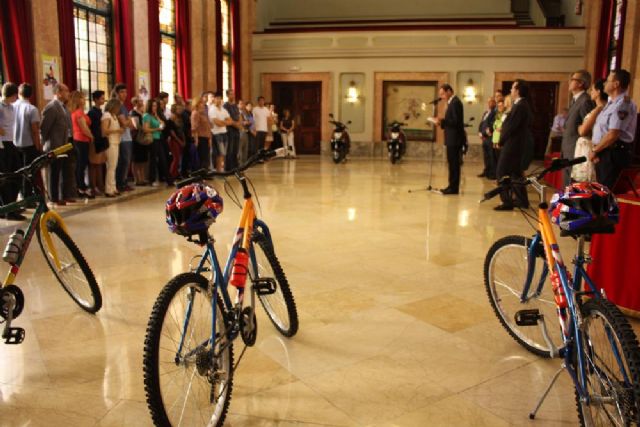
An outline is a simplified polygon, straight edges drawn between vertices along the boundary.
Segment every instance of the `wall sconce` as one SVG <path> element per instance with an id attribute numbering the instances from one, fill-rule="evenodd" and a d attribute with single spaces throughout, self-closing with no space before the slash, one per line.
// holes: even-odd
<path id="1" fill-rule="evenodd" d="M 360 95 L 357 87 L 355 81 L 351 80 L 349 84 L 348 91 L 347 89 L 346 101 L 350 103 L 355 103 L 359 102 L 362 98 Z"/>
<path id="2" fill-rule="evenodd" d="M 473 79 L 469 79 L 467 83 L 464 88 L 463 98 L 465 102 L 469 103 L 470 104 L 475 103 L 477 100 L 477 91 L 474 85 Z"/>

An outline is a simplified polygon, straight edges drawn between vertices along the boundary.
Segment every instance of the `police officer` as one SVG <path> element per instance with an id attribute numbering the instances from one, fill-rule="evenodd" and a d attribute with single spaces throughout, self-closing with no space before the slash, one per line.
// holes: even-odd
<path id="1" fill-rule="evenodd" d="M 622 170 L 630 165 L 632 158 L 631 149 L 636 130 L 637 120 L 637 106 L 630 98 L 627 92 L 630 81 L 630 73 L 624 69 L 610 72 L 605 85 L 605 92 L 610 95 L 608 102 L 597 118 L 594 126 L 592 140 L 594 147 L 589 159 L 595 164 L 598 182 L 610 188 L 615 184 Z"/>

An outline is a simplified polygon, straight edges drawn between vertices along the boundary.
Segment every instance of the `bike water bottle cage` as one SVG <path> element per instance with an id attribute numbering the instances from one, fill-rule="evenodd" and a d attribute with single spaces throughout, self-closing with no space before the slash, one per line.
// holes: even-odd
<path id="1" fill-rule="evenodd" d="M 214 188 L 202 183 L 195 183 L 179 189 L 170 196 L 166 203 L 166 221 L 171 232 L 188 237 L 195 235 L 201 235 L 205 234 L 209 227 L 223 210 L 223 199 Z"/>
<path id="2" fill-rule="evenodd" d="M 614 233 L 614 227 L 619 221 L 619 208 L 615 198 L 608 188 L 598 183 L 581 182 L 572 184 L 566 187 L 563 193 L 557 193 L 552 197 L 549 209 L 552 222 L 560 227 L 562 236 L 573 236 L 610 233 Z"/>

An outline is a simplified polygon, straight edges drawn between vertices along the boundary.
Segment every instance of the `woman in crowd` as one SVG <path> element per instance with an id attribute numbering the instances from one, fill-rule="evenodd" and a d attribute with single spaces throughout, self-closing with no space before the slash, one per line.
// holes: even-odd
<path id="1" fill-rule="evenodd" d="M 211 126 L 205 108 L 205 103 L 207 96 L 196 98 L 194 98 L 192 104 L 193 104 L 191 116 L 191 128 L 193 140 L 197 150 L 199 162 L 199 168 L 204 169 L 210 169 L 210 163 L 211 137 Z M 198 169 L 195 165 L 193 169 Z"/>
<path id="2" fill-rule="evenodd" d="M 503 122 L 506 117 L 506 112 L 505 101 L 497 101 L 497 110 L 494 123 L 493 130 L 492 138 L 493 148 L 493 153 L 495 161 L 499 158 L 500 148 L 499 144 L 502 126 Z"/>
<path id="3" fill-rule="evenodd" d="M 89 163 L 89 146 L 93 144 L 94 138 L 90 128 L 91 124 L 91 119 L 84 111 L 86 100 L 84 93 L 80 91 L 75 91 L 71 93 L 69 104 L 71 113 L 74 145 L 77 151 L 76 176 L 76 180 L 79 197 L 89 197 L 93 196 L 91 191 L 86 183 L 85 176 Z"/>
<path id="4" fill-rule="evenodd" d="M 585 156 L 589 160 L 589 155 L 593 149 L 592 141 L 591 140 L 593 127 L 598 116 L 607 104 L 608 96 L 604 89 L 605 80 L 599 79 L 593 85 L 590 91 L 590 96 L 596 105 L 594 109 L 586 115 L 582 123 L 578 128 L 578 132 L 580 136 L 577 141 L 574 156 L 575 157 Z M 595 168 L 592 162 L 587 159 L 587 162 L 573 166 L 571 177 L 573 181 L 596 181 Z"/>
<path id="5" fill-rule="evenodd" d="M 168 180 L 168 171 L 167 162 L 161 140 L 163 125 L 159 115 L 159 105 L 158 101 L 154 99 L 149 99 L 146 105 L 146 111 L 143 117 L 143 132 L 152 135 L 151 152 L 151 156 L 149 166 L 151 176 Z"/>
<path id="6" fill-rule="evenodd" d="M 277 131 L 277 116 L 275 116 L 275 107 L 273 103 L 268 103 L 264 105 L 269 110 L 269 114 L 267 118 L 267 134 L 265 138 L 265 149 L 269 150 L 274 141 L 274 127 Z"/>
<path id="7" fill-rule="evenodd" d="M 286 157 L 296 159 L 296 154 L 294 142 L 294 133 L 295 123 L 291 117 L 290 111 L 286 108 L 283 112 L 283 118 L 280 124 L 280 131 L 282 139 L 282 144 L 286 151 Z"/>
<path id="8" fill-rule="evenodd" d="M 143 119 L 144 113 L 144 102 L 142 98 L 135 97 L 131 100 L 133 108 L 130 113 L 130 115 L 135 124 L 135 134 L 133 137 L 134 142 L 133 147 L 133 172 L 135 184 L 137 186 L 144 186 L 149 185 L 147 178 L 147 172 L 150 154 L 150 144 L 147 144 L 144 140 Z"/>
<path id="9" fill-rule="evenodd" d="M 255 121 L 252 110 L 253 110 L 253 104 L 249 101 L 247 101 L 244 111 L 241 112 L 245 121 L 248 122 L 246 125 L 248 139 L 247 158 L 251 156 L 257 152 L 256 126 Z"/>
<path id="10" fill-rule="evenodd" d="M 93 137 L 93 141 L 89 146 L 89 172 L 91 191 L 88 197 L 93 197 L 104 194 L 105 185 L 103 168 L 106 161 L 106 152 L 108 145 L 108 140 L 102 133 L 102 107 L 105 102 L 105 92 L 99 90 L 92 93 L 93 106 L 88 113 L 90 120 L 90 126 Z"/>
<path id="11" fill-rule="evenodd" d="M 109 144 L 107 151 L 107 170 L 105 186 L 105 197 L 114 197 L 121 194 L 117 191 L 115 174 L 118 161 L 120 139 L 124 129 L 119 125 L 118 116 L 122 104 L 118 98 L 112 98 L 107 103 L 105 107 L 105 111 L 102 117 L 101 126 L 103 135 L 108 138 Z"/>
<path id="12" fill-rule="evenodd" d="M 170 109 L 170 116 L 166 123 L 165 131 L 168 137 L 168 142 L 172 161 L 169 169 L 170 177 L 175 178 L 180 174 L 180 166 L 182 158 L 182 151 L 186 144 L 184 129 L 181 116 L 183 109 L 179 104 L 173 104 Z"/>

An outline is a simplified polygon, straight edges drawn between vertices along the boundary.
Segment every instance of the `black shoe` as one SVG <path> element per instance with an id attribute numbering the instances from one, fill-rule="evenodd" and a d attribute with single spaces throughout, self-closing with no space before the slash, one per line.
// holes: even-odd
<path id="1" fill-rule="evenodd" d="M 448 189 L 444 189 L 440 192 L 444 195 L 455 195 L 459 194 L 459 191 L 451 189 L 452 188 L 446 188 Z"/>
<path id="2" fill-rule="evenodd" d="M 528 203 L 524 204 L 519 203 L 515 203 L 514 206 L 521 209 L 527 209 L 529 208 L 529 204 Z"/>
<path id="3" fill-rule="evenodd" d="M 5 219 L 12 221 L 22 221 L 26 220 L 26 217 L 23 215 L 17 212 L 10 212 L 6 214 Z"/>
<path id="4" fill-rule="evenodd" d="M 502 204 L 492 208 L 496 211 L 511 211 L 514 209 L 514 205 Z"/>
<path id="5" fill-rule="evenodd" d="M 485 172 L 483 172 L 479 174 L 478 173 L 477 177 L 481 178 L 486 176 Z"/>

